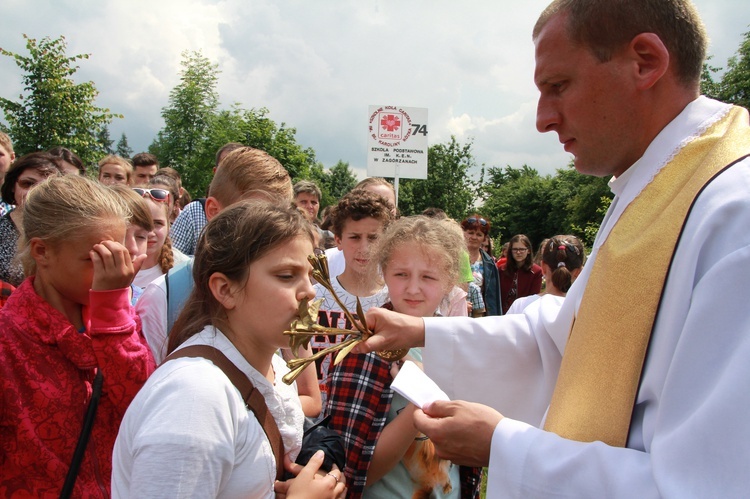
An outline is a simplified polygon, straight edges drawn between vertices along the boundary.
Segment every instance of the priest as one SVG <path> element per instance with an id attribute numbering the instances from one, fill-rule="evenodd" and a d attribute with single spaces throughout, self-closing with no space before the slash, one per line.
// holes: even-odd
<path id="1" fill-rule="evenodd" d="M 540 299 L 519 315 L 483 318 L 410 318 L 380 309 L 369 310 L 366 323 L 376 332 L 359 350 L 381 350 L 424 345 L 424 369 L 454 401 L 436 402 L 416 411 L 414 425 L 432 439 L 441 457 L 460 464 L 489 467 L 488 497 L 741 497 L 750 489 L 746 471 L 750 456 L 750 314 L 746 289 L 750 280 L 750 132 L 747 111 L 699 96 L 699 84 L 707 43 L 703 24 L 689 0 L 555 0 L 541 15 L 533 30 L 536 57 L 535 82 L 540 92 L 536 125 L 540 132 L 555 132 L 581 174 L 608 176 L 615 197 L 601 225 L 588 262 L 557 313 Z"/>

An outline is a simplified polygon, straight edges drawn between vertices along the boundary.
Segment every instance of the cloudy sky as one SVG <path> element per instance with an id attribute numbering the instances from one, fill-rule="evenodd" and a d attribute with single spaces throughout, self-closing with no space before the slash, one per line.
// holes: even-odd
<path id="1" fill-rule="evenodd" d="M 537 93 L 533 83 L 533 46 L 530 35 L 534 22 L 549 0 L 466 0 L 462 1 L 330 0 L 4 0 L 0 22 L 0 47 L 25 54 L 24 33 L 34 38 L 66 36 L 69 54 L 90 53 L 75 78 L 94 81 L 100 93 L 97 103 L 125 116 L 111 124 L 111 136 L 117 140 L 124 131 L 135 152 L 146 149 L 163 123 L 160 112 L 177 80 L 182 51 L 198 50 L 220 66 L 219 91 L 222 108 L 236 102 L 247 108 L 268 107 L 272 119 L 296 128 L 298 142 L 315 150 L 318 158 L 329 168 L 339 160 L 348 161 L 361 177 L 365 175 L 368 105 L 391 105 L 429 108 L 429 143 L 445 142 L 454 134 L 461 142 L 471 139 L 476 162 L 490 166 L 530 166 L 546 174 L 566 165 L 571 157 L 561 149 L 555 134 L 540 135 L 534 127 Z M 736 52 L 750 24 L 750 3 L 746 0 L 694 0 L 711 36 L 712 65 L 725 67 L 727 59 Z M 9 57 L 0 57 L 0 96 L 16 99 L 21 90 L 20 71 Z"/>

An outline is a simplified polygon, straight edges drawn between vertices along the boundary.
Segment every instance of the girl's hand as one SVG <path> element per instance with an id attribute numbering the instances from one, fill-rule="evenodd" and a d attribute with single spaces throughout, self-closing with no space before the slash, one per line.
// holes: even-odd
<path id="1" fill-rule="evenodd" d="M 297 477 L 283 482 L 277 481 L 274 485 L 277 499 L 314 498 L 323 498 L 344 499 L 346 494 L 345 479 L 342 472 L 336 466 L 328 473 L 319 469 L 324 460 L 324 452 L 319 450 L 312 456 L 305 467 L 290 462 L 288 456 L 284 456 L 285 467 Z"/>
<path id="2" fill-rule="evenodd" d="M 147 255 L 140 255 L 132 262 L 128 250 L 120 243 L 113 241 L 102 241 L 101 243 L 94 245 L 90 253 L 94 268 L 91 290 L 110 290 L 126 288 L 130 285 Z"/>

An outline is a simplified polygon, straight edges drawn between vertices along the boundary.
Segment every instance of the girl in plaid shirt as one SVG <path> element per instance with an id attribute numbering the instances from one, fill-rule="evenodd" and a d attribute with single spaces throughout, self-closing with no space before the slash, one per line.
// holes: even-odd
<path id="1" fill-rule="evenodd" d="M 433 444 L 415 429 L 412 422 L 415 407 L 391 389 L 390 385 L 401 364 L 386 362 L 374 353 L 347 356 L 336 368 L 331 379 L 331 391 L 326 410 L 331 416 L 330 427 L 340 432 L 344 437 L 347 453 L 346 474 L 350 498 L 403 497 L 477 497 L 480 474 L 478 469 L 459 467 L 437 458 Z M 384 306 L 402 313 L 420 317 L 436 315 L 450 292 L 459 281 L 459 260 L 464 247 L 463 237 L 459 226 L 452 220 L 440 221 L 420 216 L 399 219 L 391 224 L 378 241 L 371 264 L 377 266 L 382 273 L 389 291 L 389 302 Z M 421 360 L 420 348 L 410 349 L 408 358 L 417 362 Z"/>

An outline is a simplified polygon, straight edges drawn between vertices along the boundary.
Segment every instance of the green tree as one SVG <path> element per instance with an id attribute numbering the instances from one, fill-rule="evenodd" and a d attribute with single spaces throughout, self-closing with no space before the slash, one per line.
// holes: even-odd
<path id="1" fill-rule="evenodd" d="M 130 159 L 133 153 L 133 149 L 129 146 L 126 134 L 123 132 L 116 146 L 115 154 L 121 157 L 125 158 Z"/>
<path id="2" fill-rule="evenodd" d="M 608 184 L 609 177 L 595 177 L 578 173 L 571 162 L 566 168 L 558 169 L 551 185 L 550 198 L 553 204 L 553 209 L 562 213 L 564 217 L 556 233 L 572 233 L 581 239 L 587 247 L 591 246 L 604 214 L 613 196 Z"/>
<path id="3" fill-rule="evenodd" d="M 464 144 L 460 144 L 455 137 L 451 135 L 451 140 L 447 143 L 431 145 L 428 150 L 428 172 L 427 179 L 406 179 L 400 180 L 399 191 L 399 208 L 402 214 L 407 215 L 419 214 L 428 207 L 435 207 L 443 209 L 451 218 L 459 219 L 463 218 L 473 205 L 476 193 L 476 188 L 469 175 L 469 170 L 476 165 L 472 152 L 472 140 L 468 141 Z"/>
<path id="4" fill-rule="evenodd" d="M 718 98 L 722 101 L 742 106 L 746 108 L 750 109 L 750 31 L 744 34 L 745 37 L 736 54 L 729 59 L 727 66 L 727 70 L 723 75 L 719 84 Z"/>
<path id="5" fill-rule="evenodd" d="M 713 75 L 718 73 L 722 68 L 711 66 L 710 62 L 713 56 L 708 56 L 705 63 L 703 65 L 703 69 L 701 74 L 700 89 L 701 94 L 718 100 L 720 91 L 719 84 L 713 79 Z"/>
<path id="6" fill-rule="evenodd" d="M 317 166 L 314 151 L 310 148 L 304 148 L 296 142 L 296 130 L 286 126 L 283 122 L 280 126 L 267 116 L 269 111 L 265 108 L 244 110 L 239 104 L 234 104 L 231 109 L 218 111 L 211 117 L 203 138 L 192 160 L 183 167 L 183 183 L 189 190 L 200 193 L 204 192 L 212 177 L 212 169 L 214 165 L 216 151 L 228 142 L 237 142 L 266 151 L 283 164 L 294 181 L 313 178 L 313 169 L 319 168 L 322 172 L 322 167 Z"/>
<path id="7" fill-rule="evenodd" d="M 162 111 L 165 125 L 149 148 L 150 152 L 156 154 L 162 164 L 173 166 L 181 172 L 183 184 L 193 195 L 202 195 L 210 183 L 217 150 L 229 142 L 237 142 L 264 150 L 281 162 L 294 180 L 311 178 L 315 169 L 323 170 L 317 164 L 314 151 L 310 148 L 304 148 L 295 141 L 296 130 L 283 123 L 278 125 L 268 117 L 268 109 L 243 109 L 238 103 L 225 110 L 219 110 L 219 97 L 216 89 L 219 71 L 217 66 L 199 52 L 185 52 L 181 63 L 180 82 L 170 93 L 169 103 Z"/>
<path id="8" fill-rule="evenodd" d="M 313 179 L 319 184 L 323 193 L 323 198 L 321 201 L 321 209 L 325 207 L 338 202 L 337 201 L 357 185 L 357 179 L 350 167 L 349 163 L 339 160 L 336 164 L 327 171 L 323 172 L 322 176 L 313 175 Z"/>
<path id="9" fill-rule="evenodd" d="M 311 178 L 311 169 L 316 165 L 315 152 L 310 148 L 303 148 L 296 140 L 296 128 L 287 127 L 285 123 L 278 125 L 268 116 L 269 110 L 265 108 L 253 109 L 244 109 L 238 104 L 234 104 L 230 110 L 224 110 L 220 112 L 212 124 L 211 133 L 212 137 L 221 136 L 223 141 L 213 141 L 215 146 L 219 147 L 227 142 L 236 141 L 248 146 L 264 150 L 282 163 L 294 181 Z"/>
<path id="10" fill-rule="evenodd" d="M 542 176 L 533 168 L 524 165 L 519 170 L 508 166 L 504 169 L 492 167 L 488 170 L 488 180 L 483 186 L 485 202 L 478 212 L 490 219 L 493 225 L 490 235 L 494 238 L 500 236 L 503 241 L 516 234 L 526 234 L 535 246 L 544 238 L 558 233 L 565 216 L 564 212 L 555 209 L 553 200 L 550 194 L 553 190 L 553 180 L 550 175 Z"/>
<path id="11" fill-rule="evenodd" d="M 555 175 L 541 176 L 536 170 L 525 165 L 519 169 L 508 167 L 504 169 L 490 168 L 488 181 L 483 187 L 485 202 L 479 211 L 493 222 L 492 237 L 500 235 L 503 241 L 520 232 L 528 235 L 535 246 L 546 237 L 558 234 L 574 234 L 590 247 L 612 197 L 608 184 L 608 179 L 584 175 L 576 172 L 571 162 L 566 168 L 558 169 Z"/>
<path id="12" fill-rule="evenodd" d="M 0 107 L 4 112 L 8 127 L 2 127 L 12 138 L 16 151 L 22 154 L 62 145 L 76 152 L 86 164 L 93 164 L 100 158 L 102 149 L 99 139 L 100 132 L 115 118 L 123 116 L 111 113 L 109 109 L 98 107 L 94 104 L 98 92 L 93 82 L 75 83 L 72 78 L 78 69 L 77 61 L 89 58 L 89 54 L 66 55 L 66 42 L 64 36 L 53 40 L 47 37 L 38 41 L 23 34 L 29 55 L 25 56 L 0 48 L 0 54 L 13 58 L 18 67 L 25 73 L 22 77 L 24 93 L 20 95 L 20 102 L 0 97 Z"/>
<path id="13" fill-rule="evenodd" d="M 597 217 L 595 221 L 587 221 L 582 227 L 574 224 L 569 232 L 579 237 L 589 252 L 593 246 L 594 241 L 600 227 L 602 221 L 612 201 L 612 197 L 604 196 L 600 198 L 597 210 Z"/>
<path id="14" fill-rule="evenodd" d="M 202 184 L 201 180 L 210 174 L 213 163 L 201 164 L 198 160 L 211 125 L 218 110 L 219 100 L 216 88 L 219 74 L 218 65 L 213 63 L 199 51 L 187 52 L 182 53 L 180 81 L 170 92 L 168 105 L 161 110 L 165 124 L 148 150 L 157 155 L 161 164 L 175 167 L 183 175 L 183 185 L 193 191 Z"/>
<path id="15" fill-rule="evenodd" d="M 104 126 L 98 131 L 97 136 L 98 141 L 101 151 L 104 155 L 114 154 L 116 152 L 113 148 L 114 141 L 111 140 L 108 126 Z"/>

